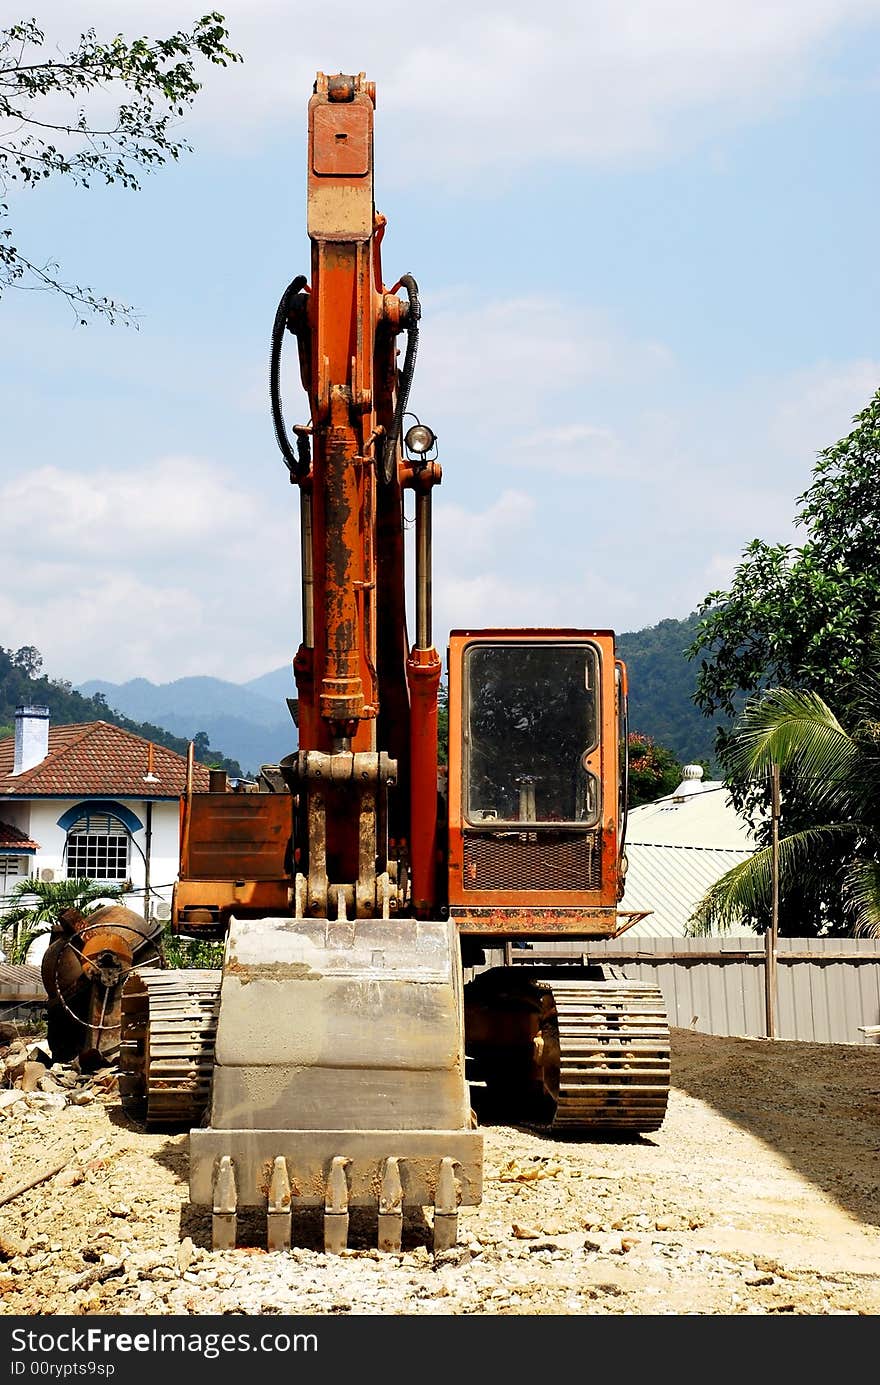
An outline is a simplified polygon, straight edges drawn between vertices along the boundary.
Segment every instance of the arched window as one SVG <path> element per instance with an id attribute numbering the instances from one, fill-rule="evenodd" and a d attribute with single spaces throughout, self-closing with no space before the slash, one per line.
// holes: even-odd
<path id="1" fill-rule="evenodd" d="M 82 804 L 64 814 L 58 824 L 66 830 L 65 857 L 67 878 L 85 878 L 101 881 L 123 881 L 129 879 L 131 835 L 142 826 L 136 816 L 123 806 L 105 801 L 99 801 L 89 804 Z"/>

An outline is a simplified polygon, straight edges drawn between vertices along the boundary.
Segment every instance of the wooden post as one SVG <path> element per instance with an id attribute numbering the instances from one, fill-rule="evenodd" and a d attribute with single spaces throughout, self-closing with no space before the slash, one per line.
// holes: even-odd
<path id="1" fill-rule="evenodd" d="M 765 933 L 765 996 L 766 1036 L 770 1039 L 776 1038 L 777 958 L 779 903 L 779 823 L 781 803 L 780 798 L 780 773 L 778 764 L 771 767 L 771 919 L 770 926 Z"/>

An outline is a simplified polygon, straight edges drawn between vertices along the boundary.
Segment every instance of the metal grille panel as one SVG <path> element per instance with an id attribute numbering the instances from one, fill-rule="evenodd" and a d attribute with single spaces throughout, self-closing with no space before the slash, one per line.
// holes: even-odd
<path id="1" fill-rule="evenodd" d="M 501 834 L 464 833 L 464 889 L 474 891 L 520 890 L 545 891 L 595 891 L 601 888 L 601 854 L 599 833 L 583 833 L 510 832 Z"/>

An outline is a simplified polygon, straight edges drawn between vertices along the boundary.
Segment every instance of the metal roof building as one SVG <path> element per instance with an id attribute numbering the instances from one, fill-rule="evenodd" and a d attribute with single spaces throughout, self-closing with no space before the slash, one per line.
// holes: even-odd
<path id="1" fill-rule="evenodd" d="M 637 807 L 629 812 L 626 840 L 628 867 L 621 909 L 653 911 L 630 930 L 630 936 L 683 937 L 693 909 L 711 885 L 733 866 L 753 853 L 757 843 L 733 807 L 722 781 L 702 781 L 703 769 L 697 765 L 686 765 L 681 784 L 671 796 Z M 743 925 L 738 931 L 745 933 L 754 931 Z"/>

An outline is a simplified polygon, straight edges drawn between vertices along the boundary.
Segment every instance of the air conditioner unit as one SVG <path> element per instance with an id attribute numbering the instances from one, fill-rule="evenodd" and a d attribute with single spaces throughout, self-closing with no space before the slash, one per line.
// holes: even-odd
<path id="1" fill-rule="evenodd" d="M 155 918 L 159 921 L 164 922 L 169 920 L 171 916 L 171 906 L 166 902 L 161 902 L 156 905 L 154 913 Z"/>
<path id="2" fill-rule="evenodd" d="M 45 882 L 53 882 L 55 879 L 55 871 L 51 868 L 43 868 L 40 872 L 40 879 Z"/>

